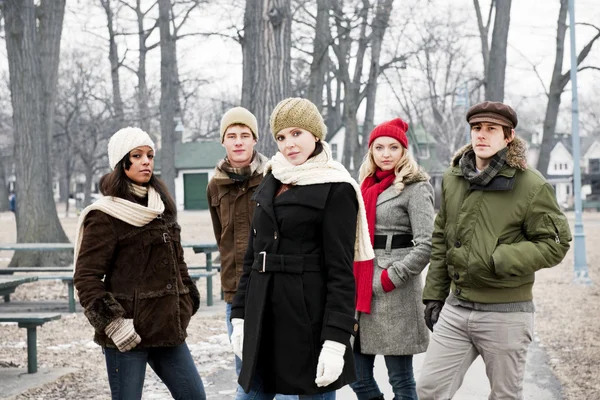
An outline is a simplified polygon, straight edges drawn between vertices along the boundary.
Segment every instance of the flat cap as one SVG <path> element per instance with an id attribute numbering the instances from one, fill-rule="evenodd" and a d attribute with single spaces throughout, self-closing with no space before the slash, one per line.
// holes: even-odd
<path id="1" fill-rule="evenodd" d="M 503 126 L 514 128 L 517 126 L 518 120 L 516 112 L 509 106 L 499 102 L 485 101 L 469 108 L 466 115 L 466 119 L 469 124 L 481 123 L 482 122 L 494 123 Z"/>

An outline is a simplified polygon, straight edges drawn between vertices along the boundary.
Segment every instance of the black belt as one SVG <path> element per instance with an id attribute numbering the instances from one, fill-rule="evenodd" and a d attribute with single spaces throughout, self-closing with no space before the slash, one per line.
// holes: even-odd
<path id="1" fill-rule="evenodd" d="M 287 255 L 273 254 L 264 252 L 254 253 L 254 260 L 252 268 L 260 273 L 267 272 L 283 272 L 300 274 L 304 272 L 316 272 L 320 271 L 321 256 L 319 254 L 299 255 Z"/>
<path id="2" fill-rule="evenodd" d="M 413 235 L 407 234 L 392 235 L 391 249 L 403 248 L 412 247 L 416 245 L 413 239 Z M 375 235 L 374 240 L 373 249 L 386 249 L 387 240 L 389 235 Z"/>

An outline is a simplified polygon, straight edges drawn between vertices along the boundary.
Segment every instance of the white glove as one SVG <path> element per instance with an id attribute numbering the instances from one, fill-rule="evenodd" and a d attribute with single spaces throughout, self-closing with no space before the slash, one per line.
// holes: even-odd
<path id="1" fill-rule="evenodd" d="M 114 320 L 106 326 L 105 331 L 106 335 L 112 340 L 117 347 L 119 351 L 124 352 L 128 351 L 136 347 L 141 341 L 140 336 L 136 333 L 132 319 L 119 318 Z"/>
<path id="2" fill-rule="evenodd" d="M 318 361 L 315 383 L 320 387 L 327 386 L 336 381 L 342 373 L 344 364 L 344 356 L 346 349 L 346 345 L 330 340 L 325 340 Z"/>
<path id="3" fill-rule="evenodd" d="M 234 354 L 241 360 L 242 359 L 243 349 L 244 324 L 244 320 L 240 318 L 232 318 L 231 322 L 233 326 L 233 329 L 231 337 L 231 341 L 233 349 Z"/>

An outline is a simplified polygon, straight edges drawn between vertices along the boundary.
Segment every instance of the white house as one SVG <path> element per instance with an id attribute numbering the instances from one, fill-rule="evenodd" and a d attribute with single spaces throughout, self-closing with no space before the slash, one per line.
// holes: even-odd
<path id="1" fill-rule="evenodd" d="M 558 141 L 555 145 L 550 154 L 550 159 L 546 175 L 548 182 L 554 187 L 558 203 L 563 207 L 568 208 L 573 205 L 573 160 L 570 148 L 567 148 L 566 141 Z"/>

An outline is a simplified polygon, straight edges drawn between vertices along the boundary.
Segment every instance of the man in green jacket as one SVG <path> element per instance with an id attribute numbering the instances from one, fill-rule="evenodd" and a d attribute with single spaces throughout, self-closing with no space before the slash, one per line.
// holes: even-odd
<path id="1" fill-rule="evenodd" d="M 441 206 L 434 227 L 430 265 L 423 294 L 427 327 L 433 332 L 417 386 L 418 395 L 420 400 L 452 398 L 460 386 L 468 368 L 479 354 L 483 358 L 491 387 L 490 399 L 521 399 L 527 351 L 533 335 L 534 309 L 532 290 L 536 271 L 554 266 L 561 262 L 570 247 L 571 235 L 568 223 L 557 203 L 553 188 L 538 171 L 527 167 L 525 142 L 514 135 L 518 120 L 516 112 L 509 105 L 487 101 L 469 108 L 466 118 L 471 127 L 471 143 L 458 151 L 443 177 Z"/>

